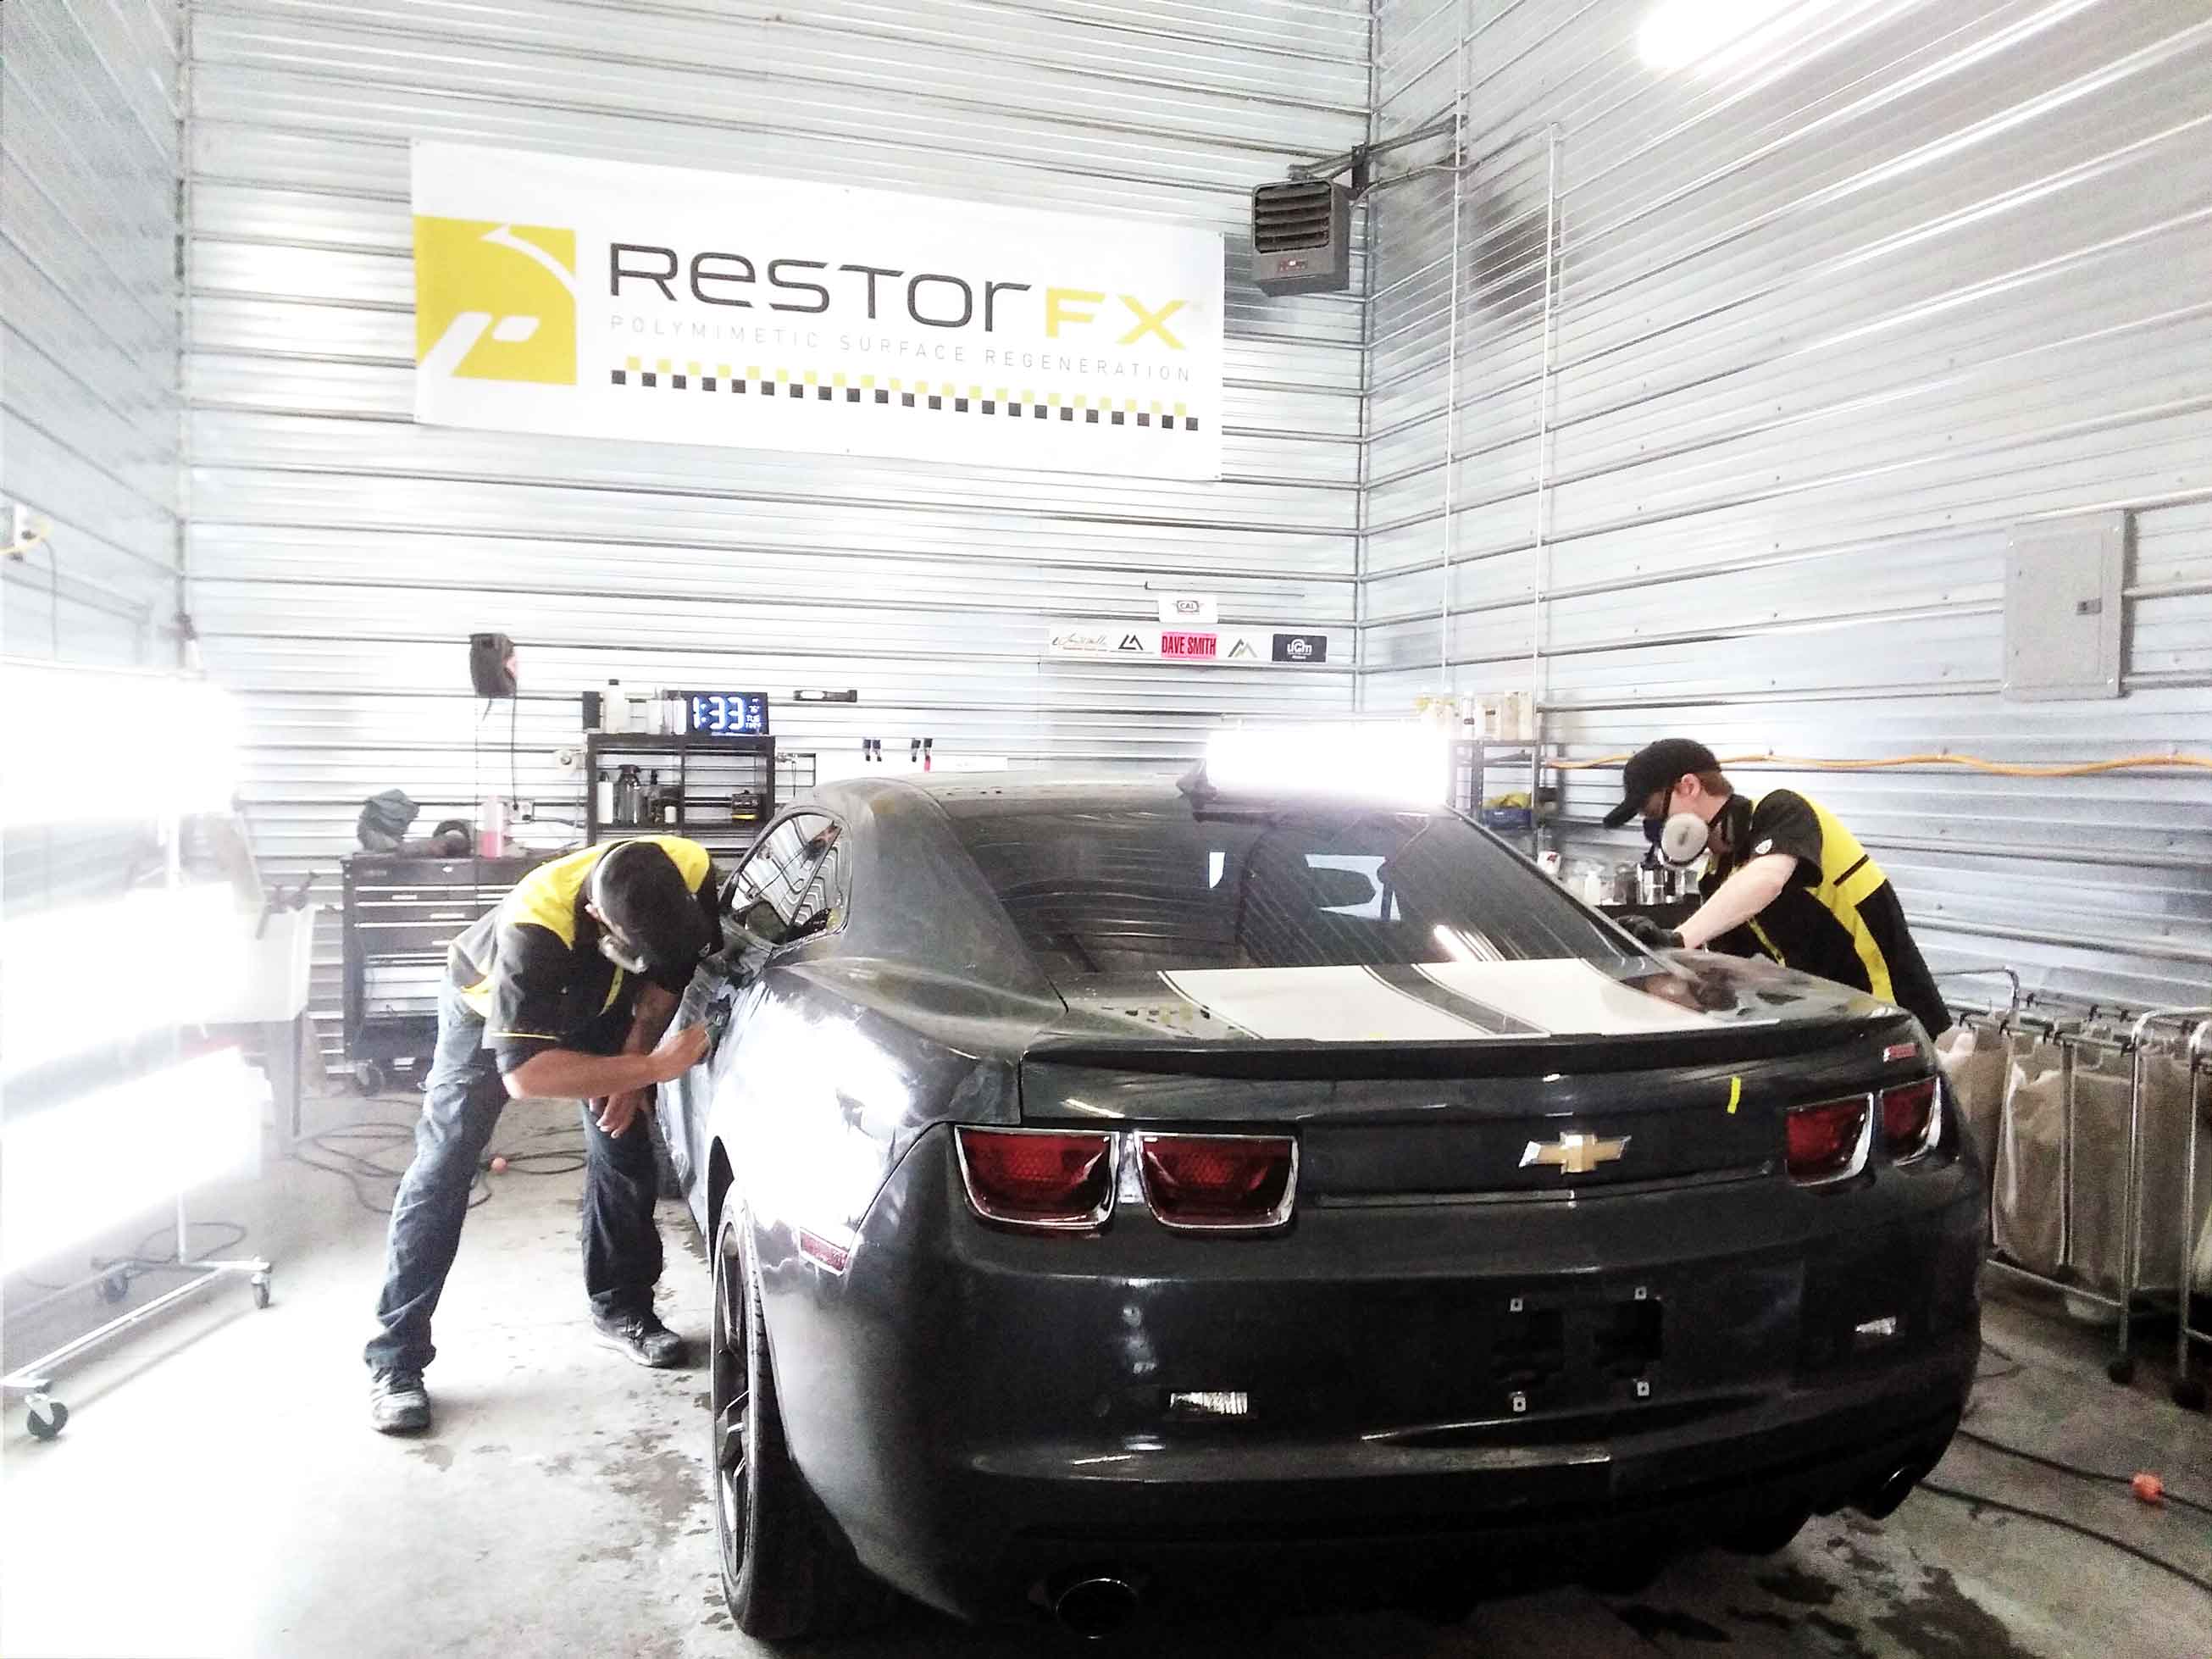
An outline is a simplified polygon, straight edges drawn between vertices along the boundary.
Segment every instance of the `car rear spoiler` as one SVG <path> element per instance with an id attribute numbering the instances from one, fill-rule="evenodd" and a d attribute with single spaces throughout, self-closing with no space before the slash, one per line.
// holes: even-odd
<path id="1" fill-rule="evenodd" d="M 1895 1040 L 1910 1027 L 1910 1016 L 1891 1013 L 1821 1020 L 1796 1019 L 1702 1030 L 1626 1035 L 1516 1036 L 1435 1042 L 1321 1042 L 1308 1040 L 1234 1039 L 1199 1042 L 1078 1036 L 1043 1036 L 1027 1046 L 1024 1063 L 1134 1073 L 1256 1079 L 1344 1080 L 1376 1077 L 1540 1076 L 1553 1072 L 1612 1073 L 1644 1071 L 1702 1062 L 1756 1061 L 1783 1058 L 1856 1041 Z"/>

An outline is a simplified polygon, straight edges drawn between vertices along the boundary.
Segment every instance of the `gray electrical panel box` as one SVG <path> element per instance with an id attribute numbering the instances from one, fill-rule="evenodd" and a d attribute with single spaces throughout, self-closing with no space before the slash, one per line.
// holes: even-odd
<path id="1" fill-rule="evenodd" d="M 2113 698 L 2122 696 L 2121 679 L 2128 514 L 2115 511 L 2017 526 L 2008 534 L 2005 568 L 2003 696 L 2018 700 Z"/>

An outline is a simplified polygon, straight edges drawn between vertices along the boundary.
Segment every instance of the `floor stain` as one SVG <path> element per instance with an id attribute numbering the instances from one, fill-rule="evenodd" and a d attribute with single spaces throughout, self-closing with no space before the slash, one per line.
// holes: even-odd
<path id="1" fill-rule="evenodd" d="M 664 1546 L 672 1543 L 696 1520 L 708 1501 L 707 1487 L 696 1458 L 664 1444 L 651 1430 L 638 1430 L 625 1437 L 615 1455 L 603 1467 L 608 1486 L 636 1504 L 641 1521 L 653 1530 L 655 1540 Z"/>
<path id="2" fill-rule="evenodd" d="M 1746 1608 L 1730 1603 L 1725 1609 L 1726 1615 L 1741 1623 L 1760 1626 L 1784 1632 L 1794 1630 L 1797 1621 L 1785 1614 L 1770 1610 Z"/>
<path id="3" fill-rule="evenodd" d="M 1919 1591 L 1872 1623 L 1918 1659 L 2034 1659 L 2029 1650 L 2018 1645 L 2002 1623 L 1960 1590 L 1949 1570 L 1928 1566 Z"/>
<path id="4" fill-rule="evenodd" d="M 1842 1644 L 1840 1651 L 1849 1659 L 1874 1659 L 1871 1650 L 1867 1648 L 1856 1627 L 1843 1621 L 1819 1613 L 1808 1613 L 1806 1622 L 1808 1626 Z"/>
<path id="5" fill-rule="evenodd" d="M 1824 1607 L 1834 1603 L 1841 1587 L 1820 1577 L 1793 1565 L 1755 1577 L 1758 1587 L 1778 1599 L 1806 1607 Z"/>
<path id="6" fill-rule="evenodd" d="M 1732 1644 L 1734 1638 L 1724 1630 L 1678 1610 L 1656 1608 L 1640 1603 L 1614 1608 L 1615 1614 L 1648 1642 L 1663 1634 L 1709 1644 Z"/>
<path id="7" fill-rule="evenodd" d="M 450 1468 L 455 1454 L 450 1446 L 434 1442 L 425 1442 L 409 1447 L 409 1454 L 441 1472 Z"/>
<path id="8" fill-rule="evenodd" d="M 1828 1540 L 1826 1547 L 1829 1553 L 1839 1559 L 1856 1573 L 1879 1582 L 1894 1585 L 1893 1570 L 1888 1562 L 1858 1547 L 1849 1537 L 1838 1535 Z"/>

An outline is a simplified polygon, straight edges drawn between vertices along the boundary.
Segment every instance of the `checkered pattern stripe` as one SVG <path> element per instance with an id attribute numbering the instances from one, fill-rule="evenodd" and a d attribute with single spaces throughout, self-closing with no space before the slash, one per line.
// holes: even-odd
<path id="1" fill-rule="evenodd" d="M 723 364 L 708 369 L 695 362 L 679 366 L 665 358 L 648 368 L 638 358 L 609 370 L 611 385 L 825 403 L 843 403 L 955 413 L 1196 432 L 1200 423 L 1182 404 L 1050 395 L 1041 400 L 1026 389 L 1018 394 L 1001 387 L 987 395 L 978 386 L 962 392 L 948 383 L 835 375 L 824 381 L 811 371 L 796 374 L 749 367 L 739 375 Z"/>

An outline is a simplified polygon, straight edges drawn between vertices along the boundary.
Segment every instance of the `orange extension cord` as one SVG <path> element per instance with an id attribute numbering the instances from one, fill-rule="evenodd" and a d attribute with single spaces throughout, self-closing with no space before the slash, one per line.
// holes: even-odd
<path id="1" fill-rule="evenodd" d="M 2037 765 L 1996 763 L 1976 757 L 1937 752 L 1876 759 L 1834 759 L 1753 753 L 1718 757 L 1723 765 L 1758 763 L 1820 770 L 1858 771 L 1925 765 L 1952 765 L 1993 775 L 2039 778 L 2085 776 L 2124 769 L 2178 768 L 2212 770 L 2212 757 L 2194 755 L 2140 755 L 2096 761 Z M 1620 765 L 1632 757 L 1626 751 L 1583 760 L 1547 760 L 1542 763 L 1554 771 L 1572 771 Z"/>

